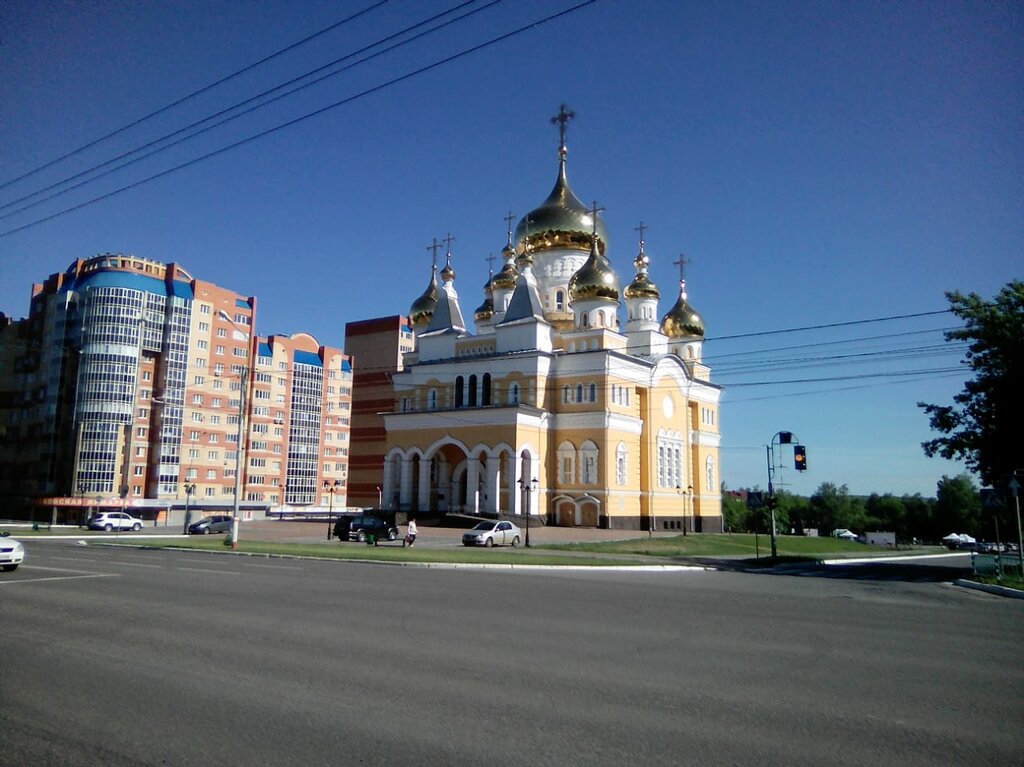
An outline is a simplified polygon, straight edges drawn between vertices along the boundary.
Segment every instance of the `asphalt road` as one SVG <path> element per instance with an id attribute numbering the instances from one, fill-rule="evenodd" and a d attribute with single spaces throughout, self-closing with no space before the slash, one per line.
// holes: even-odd
<path id="1" fill-rule="evenodd" d="M 1021 643 L 1024 603 L 895 572 L 864 571 L 770 575 L 733 572 L 637 573 L 450 570 L 97 547 L 29 541 L 26 565 L 0 578 L 0 761 L 13 765 L 739 765 L 952 765 L 1024 763 Z"/>

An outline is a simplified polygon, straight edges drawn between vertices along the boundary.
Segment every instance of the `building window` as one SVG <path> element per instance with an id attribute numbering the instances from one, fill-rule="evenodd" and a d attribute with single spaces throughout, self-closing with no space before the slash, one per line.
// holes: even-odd
<path id="1" fill-rule="evenodd" d="M 508 404 L 518 404 L 520 400 L 520 391 L 518 383 L 513 383 L 509 386 L 508 395 Z"/>
<path id="2" fill-rule="evenodd" d="M 575 482 L 575 471 L 576 451 L 574 445 L 567 441 L 561 444 L 557 450 L 559 470 L 559 482 L 563 484 L 571 484 Z"/>
<path id="3" fill-rule="evenodd" d="M 482 391 L 481 404 L 488 407 L 491 403 L 491 375 L 488 373 L 484 373 L 482 380 Z"/>
<path id="4" fill-rule="evenodd" d="M 598 483 L 597 461 L 598 457 L 598 450 L 596 445 L 592 442 L 588 440 L 581 445 L 580 454 L 580 483 L 589 485 Z"/>
<path id="5" fill-rule="evenodd" d="M 428 394 L 428 407 L 431 411 L 437 409 L 437 389 L 431 389 Z"/>
<path id="6" fill-rule="evenodd" d="M 464 380 L 462 376 L 457 376 L 455 382 L 455 407 L 463 407 L 464 399 Z"/>
<path id="7" fill-rule="evenodd" d="M 706 491 L 711 492 L 715 492 L 715 462 L 713 457 L 708 456 L 705 463 L 706 475 L 706 482 L 705 480 Z"/>
<path id="8" fill-rule="evenodd" d="M 593 382 L 589 386 L 589 402 L 596 402 L 596 386 Z"/>
<path id="9" fill-rule="evenodd" d="M 575 402 L 579 403 L 583 402 L 583 388 L 582 384 L 577 384 L 575 392 Z"/>
<path id="10" fill-rule="evenodd" d="M 616 481 L 618 485 L 625 485 L 627 477 L 627 469 L 626 464 L 627 454 L 627 450 L 625 445 L 621 443 L 617 446 L 616 453 Z"/>

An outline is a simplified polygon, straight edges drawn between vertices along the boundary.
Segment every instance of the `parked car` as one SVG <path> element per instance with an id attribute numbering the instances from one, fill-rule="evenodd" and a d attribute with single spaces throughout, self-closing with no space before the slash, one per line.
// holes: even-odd
<path id="1" fill-rule="evenodd" d="M 398 529 L 387 521 L 378 517 L 368 516 L 358 516 L 351 519 L 349 525 L 348 540 L 366 541 L 371 534 L 378 540 L 385 539 L 393 541 L 399 537 Z"/>
<path id="2" fill-rule="evenodd" d="M 88 525 L 89 529 L 111 531 L 116 528 L 120 530 L 129 529 L 137 531 L 143 527 L 143 520 L 132 516 L 124 512 L 103 512 L 94 514 L 89 520 Z"/>
<path id="3" fill-rule="evenodd" d="M 0 534 L 0 568 L 6 572 L 15 571 L 24 559 L 25 554 L 23 544 L 19 541 L 10 537 L 6 531 Z"/>
<path id="4" fill-rule="evenodd" d="M 482 521 L 463 535 L 462 542 L 464 546 L 480 546 L 491 547 L 497 545 L 510 545 L 514 547 L 519 545 L 521 538 L 521 531 L 519 527 L 509 521 Z"/>
<path id="5" fill-rule="evenodd" d="M 226 533 L 230 532 L 232 525 L 232 516 L 228 515 L 213 515 L 201 519 L 189 525 L 188 534 L 199 534 Z"/>

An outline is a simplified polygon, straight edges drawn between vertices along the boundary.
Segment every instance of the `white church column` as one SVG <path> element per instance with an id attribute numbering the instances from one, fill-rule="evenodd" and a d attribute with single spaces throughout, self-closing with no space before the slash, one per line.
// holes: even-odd
<path id="1" fill-rule="evenodd" d="M 413 460 L 411 456 L 402 457 L 401 464 L 400 493 L 400 510 L 408 510 L 411 506 L 413 486 Z"/>
<path id="2" fill-rule="evenodd" d="M 480 509 L 479 488 L 479 474 L 480 464 L 478 458 L 471 456 L 467 459 L 466 482 L 466 503 L 468 512 L 474 514 L 479 513 Z"/>
<path id="3" fill-rule="evenodd" d="M 500 462 L 500 456 L 492 456 L 486 457 L 485 484 L 485 489 L 486 499 L 485 510 L 492 513 L 500 511 L 499 504 L 499 492 L 498 477 Z"/>
<path id="4" fill-rule="evenodd" d="M 419 482 L 417 508 L 420 512 L 429 510 L 430 486 L 430 475 L 431 461 L 425 457 L 421 457 L 419 465 Z"/>

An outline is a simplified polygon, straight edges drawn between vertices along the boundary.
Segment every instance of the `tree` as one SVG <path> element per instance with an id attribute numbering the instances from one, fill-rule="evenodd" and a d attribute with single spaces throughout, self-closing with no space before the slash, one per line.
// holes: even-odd
<path id="1" fill-rule="evenodd" d="M 740 494 L 735 495 L 727 491 L 723 482 L 722 487 L 722 513 L 725 532 L 746 532 L 750 512 Z"/>
<path id="2" fill-rule="evenodd" d="M 935 522 L 939 530 L 945 530 L 941 535 L 954 532 L 964 532 L 975 535 L 979 533 L 981 514 L 981 502 L 979 493 L 971 477 L 965 473 L 952 478 L 945 476 L 938 482 L 935 506 Z"/>
<path id="3" fill-rule="evenodd" d="M 926 455 L 963 460 L 968 468 L 979 475 L 985 484 L 996 485 L 1005 483 L 1015 469 L 1024 470 L 1024 381 L 1024 282 L 1016 280 L 1007 284 L 991 303 L 974 293 L 965 296 L 955 291 L 946 294 L 953 313 L 964 321 L 964 327 L 945 333 L 946 341 L 970 341 L 965 360 L 974 376 L 954 398 L 954 405 L 918 404 L 929 416 L 931 429 L 943 435 L 922 443 Z"/>
<path id="4" fill-rule="evenodd" d="M 810 498 L 810 520 L 809 527 L 817 526 L 821 535 L 829 535 L 834 529 L 841 528 L 863 531 L 867 518 L 867 514 L 862 501 L 849 495 L 848 487 L 844 485 L 837 487 L 834 483 L 824 482 Z"/>
<path id="5" fill-rule="evenodd" d="M 867 524 L 874 529 L 882 531 L 890 531 L 895 532 L 898 540 L 904 541 L 909 540 L 912 536 L 907 517 L 907 511 L 903 500 L 890 494 L 880 495 L 873 493 L 867 500 L 865 505 L 867 513 Z"/>

